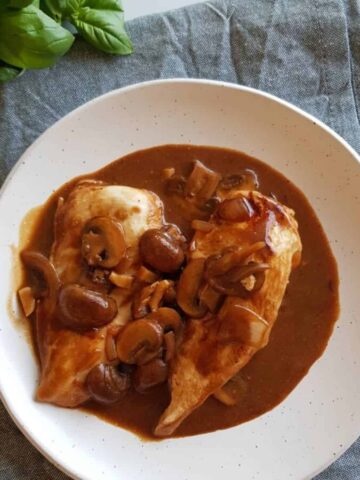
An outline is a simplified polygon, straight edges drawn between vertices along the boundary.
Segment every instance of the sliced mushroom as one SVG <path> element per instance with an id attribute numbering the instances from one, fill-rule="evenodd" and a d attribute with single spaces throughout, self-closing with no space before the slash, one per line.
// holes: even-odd
<path id="1" fill-rule="evenodd" d="M 56 305 L 58 291 L 60 287 L 60 281 L 53 265 L 44 255 L 38 252 L 30 251 L 23 251 L 21 254 L 21 258 L 26 267 L 36 274 L 35 280 L 32 286 L 32 292 L 35 298 L 44 298 L 44 306 L 46 309 L 49 316 L 54 312 Z"/>
<path id="2" fill-rule="evenodd" d="M 219 188 L 226 190 L 230 190 L 235 188 L 248 191 L 249 190 L 256 190 L 259 186 L 258 178 L 254 171 L 249 169 L 245 169 L 237 174 L 229 174 L 224 176 L 221 180 L 219 184 Z"/>
<path id="3" fill-rule="evenodd" d="M 233 222 L 244 222 L 249 220 L 253 215 L 254 211 L 250 203 L 246 198 L 241 196 L 232 199 L 224 200 L 218 207 L 216 211 L 217 215 L 222 219 L 226 221 Z"/>
<path id="4" fill-rule="evenodd" d="M 105 268 L 113 268 L 118 264 L 125 254 L 126 250 L 126 244 L 123 230 L 121 225 L 112 218 L 104 216 L 99 216 L 91 219 L 87 222 L 84 228 L 82 238 L 82 254 L 89 266 L 97 266 Z"/>
<path id="5" fill-rule="evenodd" d="M 177 311 L 171 308 L 163 307 L 148 315 L 146 319 L 156 322 L 160 325 L 164 333 L 170 332 L 171 331 L 177 334 L 180 332 L 183 326 L 181 318 Z"/>
<path id="6" fill-rule="evenodd" d="M 115 326 L 109 326 L 109 329 L 108 327 L 106 332 L 105 347 L 105 351 L 107 359 L 110 362 L 115 362 L 117 359 L 116 338 L 120 331 L 122 327 L 117 326 L 113 325 Z"/>
<path id="7" fill-rule="evenodd" d="M 188 315 L 193 318 L 200 318 L 204 316 L 207 310 L 207 307 L 199 302 L 198 294 L 203 278 L 205 263 L 205 259 L 198 258 L 200 259 L 192 259 L 185 268 L 180 277 L 177 288 L 177 302 L 181 309 Z"/>
<path id="8" fill-rule="evenodd" d="M 230 306 L 220 313 L 220 324 L 218 334 L 218 341 L 225 342 L 238 342 L 256 348 L 260 348 L 266 344 L 267 338 L 267 334 L 269 330 L 269 325 L 267 321 L 252 310 L 240 304 L 236 304 Z"/>
<path id="9" fill-rule="evenodd" d="M 194 165 L 194 167 L 187 181 L 185 188 L 185 197 L 196 198 L 196 203 L 200 204 L 204 203 L 210 199 L 214 193 L 217 187 L 221 177 L 219 174 L 208 168 L 201 162 L 197 160 Z"/>
<path id="10" fill-rule="evenodd" d="M 163 360 L 158 358 L 153 360 L 145 365 L 138 366 L 134 375 L 133 380 L 134 387 L 137 391 L 141 393 L 154 386 L 163 383 L 167 380 L 168 374 L 168 369 L 167 364 Z"/>
<path id="11" fill-rule="evenodd" d="M 122 399 L 130 387 L 130 376 L 127 374 L 119 371 L 115 366 L 101 363 L 94 367 L 87 376 L 86 383 L 87 388 L 92 399 L 103 404 L 112 404 Z"/>
<path id="12" fill-rule="evenodd" d="M 109 277 L 109 280 L 116 286 L 120 288 L 126 289 L 130 289 L 132 285 L 134 280 L 134 276 L 133 275 L 116 273 L 115 271 L 112 271 Z"/>
<path id="13" fill-rule="evenodd" d="M 111 322 L 117 314 L 117 305 L 115 300 L 111 296 L 90 290 L 78 284 L 70 284 L 61 288 L 59 295 L 57 308 L 58 318 L 65 327 L 72 329 L 88 329 L 101 327 Z"/>
<path id="14" fill-rule="evenodd" d="M 148 269 L 144 266 L 141 266 L 137 272 L 136 276 L 139 281 L 142 282 L 150 284 L 158 280 L 159 276 L 159 275 Z"/>
<path id="15" fill-rule="evenodd" d="M 173 287 L 174 283 L 173 281 L 169 280 L 164 280 L 157 282 L 157 283 L 156 287 L 149 301 L 149 306 L 151 311 L 153 312 L 157 311 L 162 303 L 162 302 L 165 297 L 166 293 L 169 289 Z"/>
<path id="16" fill-rule="evenodd" d="M 153 268 L 161 272 L 168 273 L 174 272 L 180 268 L 184 260 L 184 248 L 183 243 L 180 239 L 174 232 L 170 232 L 168 228 L 148 229 L 142 236 L 139 244 L 140 254 L 144 262 Z"/>
<path id="17" fill-rule="evenodd" d="M 161 326 L 156 322 L 145 319 L 140 319 L 129 323 L 122 329 L 117 339 L 117 354 L 120 361 L 129 364 L 135 364 L 140 365 L 148 362 L 159 354 L 163 338 L 163 332 Z"/>
<path id="18" fill-rule="evenodd" d="M 170 280 L 160 280 L 149 285 L 145 287 L 141 290 L 137 292 L 134 298 L 132 309 L 133 316 L 135 319 L 142 318 L 149 314 L 152 311 L 156 311 L 161 305 L 164 301 L 169 299 L 168 294 L 171 298 L 173 288 L 174 286 L 174 282 Z"/>

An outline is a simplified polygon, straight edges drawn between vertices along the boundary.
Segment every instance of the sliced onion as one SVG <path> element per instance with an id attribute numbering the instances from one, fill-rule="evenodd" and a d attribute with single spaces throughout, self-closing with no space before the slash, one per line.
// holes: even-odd
<path id="1" fill-rule="evenodd" d="M 257 291 L 261 288 L 265 280 L 265 271 L 269 269 L 269 265 L 264 263 L 250 262 L 249 263 L 232 269 L 226 273 L 220 276 L 213 277 L 209 280 L 209 284 L 217 291 L 226 295 L 233 296 L 238 296 L 244 298 Z M 250 276 L 255 276 L 255 283 L 253 287 L 249 292 L 241 282 L 241 281 Z"/>
<path id="2" fill-rule="evenodd" d="M 249 256 L 265 247 L 265 242 L 258 242 L 246 247 L 230 247 L 226 249 L 219 255 L 209 257 L 206 262 L 206 266 L 205 270 L 204 277 L 208 280 L 215 276 L 218 276 L 224 274 L 234 267 L 242 264 Z"/>

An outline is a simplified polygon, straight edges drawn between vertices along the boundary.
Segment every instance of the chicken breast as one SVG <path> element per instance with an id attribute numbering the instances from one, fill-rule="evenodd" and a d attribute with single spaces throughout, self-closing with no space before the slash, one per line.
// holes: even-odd
<path id="1" fill-rule="evenodd" d="M 181 423 L 188 416 L 250 361 L 254 354 L 266 345 L 284 295 L 291 271 L 299 263 L 302 248 L 297 225 L 293 211 L 277 202 L 257 192 L 234 192 L 229 195 L 225 192 L 222 200 L 246 199 L 246 205 L 249 209 L 246 221 L 233 221 L 231 217 L 242 216 L 235 201 L 228 208 L 225 221 L 217 211 L 210 220 L 211 227 L 205 231 L 197 231 L 190 246 L 188 256 L 188 264 L 179 282 L 178 301 L 182 294 L 181 290 L 192 280 L 211 271 L 206 260 L 215 255 L 221 260 L 217 265 L 218 270 L 224 274 L 227 262 L 232 275 L 239 275 L 238 284 L 226 284 L 226 274 L 217 278 L 225 278 L 224 301 L 217 315 L 209 313 L 200 319 L 190 319 L 187 324 L 183 341 L 173 363 L 170 378 L 171 402 L 161 417 L 155 431 L 156 436 L 164 436 L 171 435 Z M 241 270 L 234 268 L 240 259 L 253 269 L 256 264 L 259 272 L 241 281 Z"/>
<path id="2" fill-rule="evenodd" d="M 84 181 L 76 186 L 65 201 L 60 200 L 55 216 L 54 239 L 50 258 L 63 284 L 86 282 L 81 254 L 81 238 L 85 223 L 93 217 L 108 216 L 121 223 L 124 233 L 127 250 L 127 264 L 122 273 L 131 274 L 138 268 L 139 258 L 138 244 L 141 236 L 147 229 L 159 227 L 163 224 L 163 209 L 161 200 L 152 192 L 123 186 L 111 186 L 92 181 Z M 48 402 L 67 407 L 74 407 L 86 401 L 89 396 L 84 384 L 88 372 L 96 365 L 105 360 L 105 342 L 107 330 L 130 320 L 130 296 L 124 289 L 114 289 L 111 295 L 116 299 L 118 306 L 118 314 L 108 326 L 93 331 L 77 333 L 73 330 L 56 328 L 40 303 L 37 309 L 37 319 L 38 341 L 42 367 L 40 383 L 36 395 L 38 400 Z"/>

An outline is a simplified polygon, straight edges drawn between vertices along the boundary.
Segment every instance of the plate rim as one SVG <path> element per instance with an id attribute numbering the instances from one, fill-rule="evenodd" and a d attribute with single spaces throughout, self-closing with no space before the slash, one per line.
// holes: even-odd
<path id="1" fill-rule="evenodd" d="M 66 114 L 42 132 L 38 138 L 30 145 L 25 149 L 9 172 L 0 189 L 0 202 L 8 186 L 13 179 L 22 163 L 22 159 L 28 155 L 41 142 L 48 132 L 65 122 L 80 111 L 114 96 L 125 94 L 134 90 L 145 88 L 170 84 L 178 84 L 197 85 L 221 87 L 237 91 L 250 93 L 257 96 L 270 100 L 294 112 L 318 126 L 336 140 L 351 156 L 360 168 L 360 156 L 352 146 L 341 136 L 321 120 L 286 100 L 280 98 L 270 93 L 255 88 L 224 81 L 205 79 L 186 78 L 176 77 L 178 78 L 152 80 L 136 83 L 115 89 L 100 95 L 80 105 Z M 72 468 L 68 468 L 62 460 L 60 455 L 58 455 L 49 448 L 38 438 L 28 431 L 22 423 L 21 418 L 11 407 L 11 401 L 4 388 L 1 373 L 0 375 L 0 399 L 10 417 L 17 427 L 25 437 L 51 464 L 74 480 L 94 480 L 87 476 L 79 476 Z M 357 439 L 360 432 L 360 425 L 359 432 L 357 436 L 345 444 L 339 451 L 320 467 L 302 480 L 310 480 L 336 461 Z"/>

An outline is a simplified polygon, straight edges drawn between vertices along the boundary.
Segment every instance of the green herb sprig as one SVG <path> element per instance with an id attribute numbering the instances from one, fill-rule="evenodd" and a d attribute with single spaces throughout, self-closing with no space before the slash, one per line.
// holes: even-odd
<path id="1" fill-rule="evenodd" d="M 67 21 L 75 27 L 78 34 L 94 47 L 109 54 L 126 55 L 131 54 L 133 50 L 132 44 L 124 26 L 124 12 L 122 7 L 121 0 L 0 0 L 0 83 L 11 80 L 19 76 L 27 69 L 37 69 L 50 67 L 71 48 L 75 38 L 73 34 L 63 26 L 63 22 Z"/>

